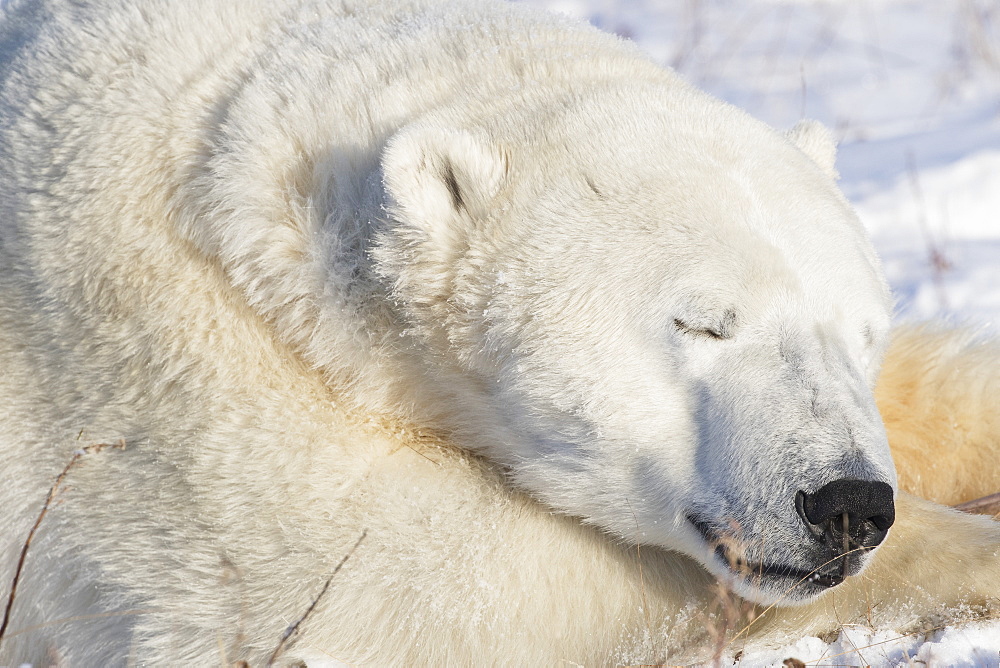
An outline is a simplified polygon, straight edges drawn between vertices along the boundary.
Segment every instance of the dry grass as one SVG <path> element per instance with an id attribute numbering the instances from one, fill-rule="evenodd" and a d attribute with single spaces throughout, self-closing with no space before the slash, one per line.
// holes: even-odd
<path id="1" fill-rule="evenodd" d="M 1000 493 L 995 493 L 983 497 L 955 505 L 954 508 L 961 511 L 969 513 L 990 515 L 995 517 L 1000 515 Z"/>
<path id="2" fill-rule="evenodd" d="M 274 650 L 268 660 L 267 667 L 270 668 L 275 662 L 284 650 L 285 646 L 289 639 L 297 633 L 300 627 L 312 613 L 321 599 L 327 591 L 333 579 L 367 536 L 367 530 L 364 530 L 354 545 L 344 556 L 335 568 L 325 583 L 321 590 L 300 618 L 287 627 Z"/>
<path id="3" fill-rule="evenodd" d="M 17 592 L 18 586 L 30 546 L 42 522 L 49 510 L 54 504 L 60 492 L 64 489 L 67 476 L 83 457 L 109 449 L 124 449 L 127 445 L 123 439 L 115 443 L 104 443 L 92 444 L 75 450 L 66 466 L 56 477 L 44 501 L 40 512 L 24 540 L 8 596 L 0 629 L 0 648 L 6 634 Z M 302 615 L 286 628 L 266 663 L 268 668 L 274 665 L 285 649 L 287 644 L 298 632 L 301 626 L 311 615 L 327 591 L 333 579 L 365 539 L 367 535 L 366 529 L 333 570 L 320 591 Z M 233 664 L 236 668 L 249 668 L 247 661 L 239 661 Z M 124 614 L 149 612 L 145 611 L 129 611 Z M 106 615 L 94 615 L 89 617 L 102 617 Z"/>
<path id="4" fill-rule="evenodd" d="M 56 478 L 45 499 L 41 510 L 25 539 L 19 557 L 8 596 L 2 621 L 0 625 L 0 647 L 2 647 L 3 640 L 8 626 L 20 579 L 31 543 L 41 523 L 58 494 L 62 489 L 66 477 L 81 458 L 110 448 L 123 449 L 127 446 L 123 439 L 116 443 L 102 443 L 89 445 L 74 451 L 70 460 Z"/>

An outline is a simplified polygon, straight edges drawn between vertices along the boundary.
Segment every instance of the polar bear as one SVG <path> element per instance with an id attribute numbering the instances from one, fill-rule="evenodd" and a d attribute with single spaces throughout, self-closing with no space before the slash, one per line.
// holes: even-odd
<path id="1" fill-rule="evenodd" d="M 0 28 L 0 418 L 5 485 L 0 486 L 0 582 L 7 584 L 51 483 L 80 445 L 122 441 L 126 448 L 87 455 L 71 467 L 27 554 L 0 660 L 82 665 L 330 664 L 544 665 L 696 660 L 748 639 L 829 631 L 858 618 L 904 625 L 956 609 L 987 612 L 1000 593 L 1000 525 L 939 506 L 1000 489 L 997 349 L 934 329 L 889 332 L 891 296 L 863 229 L 835 185 L 834 146 L 827 131 L 808 121 L 783 134 L 696 90 L 616 37 L 517 5 L 484 0 L 411 0 L 382 4 L 344 0 L 16 0 L 3 6 Z"/>

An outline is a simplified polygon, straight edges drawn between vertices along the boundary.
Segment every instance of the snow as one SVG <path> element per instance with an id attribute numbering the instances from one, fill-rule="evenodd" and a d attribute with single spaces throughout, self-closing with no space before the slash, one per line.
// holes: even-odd
<path id="1" fill-rule="evenodd" d="M 826 643 L 816 637 L 806 637 L 784 647 L 747 652 L 734 664 L 742 668 L 753 668 L 782 665 L 787 658 L 795 658 L 811 666 L 958 666 L 997 667 L 1000 663 L 1000 634 L 996 623 L 979 623 L 952 627 L 924 635 L 902 635 L 892 630 L 876 630 L 860 627 L 845 628 L 834 642 Z"/>
<path id="2" fill-rule="evenodd" d="M 871 234 L 897 297 L 897 321 L 943 319 L 1000 334 L 1000 3 L 992 0 L 653 0 L 521 0 L 589 21 L 601 28 L 635 40 L 658 62 L 675 67 L 691 82 L 778 128 L 788 128 L 802 118 L 816 118 L 832 128 L 840 143 L 838 163 L 842 186 Z M 771 666 L 793 657 L 811 665 L 1000 666 L 1000 621 L 954 625 L 922 635 L 902 635 L 889 629 L 845 628 L 834 642 L 805 637 L 780 648 L 746 650 L 735 663 L 740 666 Z"/>

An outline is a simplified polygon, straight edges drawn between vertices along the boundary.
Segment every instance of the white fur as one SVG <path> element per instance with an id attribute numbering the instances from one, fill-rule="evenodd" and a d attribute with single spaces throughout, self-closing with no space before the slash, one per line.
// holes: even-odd
<path id="1" fill-rule="evenodd" d="M 836 157 L 836 146 L 829 129 L 816 121 L 807 120 L 798 122 L 786 135 L 826 173 L 834 179 L 838 179 L 839 175 L 835 167 Z"/>
<path id="2" fill-rule="evenodd" d="M 818 598 L 733 574 L 686 518 L 691 514 L 732 533 L 751 559 L 811 567 L 793 494 L 847 476 L 897 483 L 871 390 L 888 341 L 889 293 L 860 225 L 833 183 L 833 144 L 817 125 L 798 126 L 787 138 L 685 84 L 612 36 L 514 5 L 486 2 L 181 1 L 25 2 L 5 4 L 0 30 L 0 399 L 6 484 L 1 491 L 0 582 L 5 582 L 47 487 L 79 444 L 124 440 L 128 448 L 83 457 L 32 548 L 1 660 L 41 661 L 49 652 L 73 665 L 194 665 L 267 658 L 286 626 L 300 616 L 362 531 L 369 532 L 281 660 L 425 664 L 649 661 L 697 656 L 719 620 L 710 572 L 753 601 L 802 603 L 757 624 L 764 630 L 825 630 L 866 609 L 862 590 L 882 598 L 884 615 L 913 619 L 949 604 L 978 603 L 997 593 L 996 527 L 899 494 L 899 523 L 866 572 Z M 980 577 L 947 576 L 924 591 L 900 591 L 898 571 L 917 551 L 957 552 Z M 948 526 L 929 538 L 914 527 Z"/>

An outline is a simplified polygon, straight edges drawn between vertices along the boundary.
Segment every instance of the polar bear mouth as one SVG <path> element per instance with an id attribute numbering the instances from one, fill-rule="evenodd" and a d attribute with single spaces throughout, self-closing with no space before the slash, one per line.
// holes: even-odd
<path id="1" fill-rule="evenodd" d="M 709 546 L 714 546 L 713 554 L 728 572 L 741 579 L 750 581 L 758 586 L 769 588 L 785 585 L 790 595 L 795 588 L 797 596 L 816 593 L 842 584 L 850 573 L 850 560 L 845 554 L 810 570 L 784 564 L 778 564 L 755 561 L 746 557 L 743 542 L 733 536 L 724 536 L 713 530 L 708 524 L 689 514 L 687 519 L 703 538 Z"/>
<path id="2" fill-rule="evenodd" d="M 807 571 L 789 566 L 762 564 L 758 565 L 748 564 L 742 567 L 750 570 L 750 576 L 762 579 L 767 577 L 793 580 L 796 586 L 801 585 L 813 585 L 824 589 L 836 586 L 844 582 L 845 578 L 842 572 L 822 572 L 817 570 Z"/>

